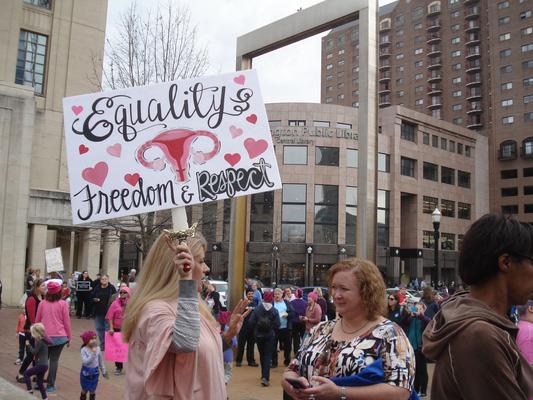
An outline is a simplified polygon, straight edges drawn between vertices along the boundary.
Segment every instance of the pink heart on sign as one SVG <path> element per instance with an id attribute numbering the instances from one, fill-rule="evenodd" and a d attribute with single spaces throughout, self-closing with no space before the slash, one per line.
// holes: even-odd
<path id="1" fill-rule="evenodd" d="M 83 110 L 83 106 L 72 106 L 71 109 L 76 116 L 80 114 Z"/>
<path id="2" fill-rule="evenodd" d="M 251 116 L 246 117 L 246 120 L 250 123 L 255 124 L 257 121 L 257 116 L 254 114 L 249 115 Z"/>
<path id="3" fill-rule="evenodd" d="M 81 155 L 87 153 L 89 150 L 90 149 L 83 144 L 82 143 L 79 147 L 79 154 Z"/>
<path id="4" fill-rule="evenodd" d="M 229 153 L 224 155 L 224 158 L 232 167 L 236 165 L 241 159 L 241 158 L 240 154 L 236 153 L 230 154 L 232 153 Z"/>
<path id="5" fill-rule="evenodd" d="M 230 131 L 232 138 L 235 138 L 243 134 L 243 129 L 235 127 L 236 126 L 232 126 L 234 125 L 230 126 Z"/>
<path id="6" fill-rule="evenodd" d="M 244 141 L 244 145 L 248 153 L 250 158 L 252 159 L 258 156 L 264 152 L 265 152 L 268 147 L 268 142 L 265 140 L 260 140 L 256 141 L 253 139 L 249 138 Z"/>
<path id="7" fill-rule="evenodd" d="M 102 187 L 103 184 L 107 176 L 108 172 L 108 165 L 104 162 L 98 162 L 94 168 L 87 168 L 82 171 L 82 176 L 85 180 L 98 186 Z"/>
<path id="8" fill-rule="evenodd" d="M 121 144 L 118 143 L 108 147 L 107 148 L 106 152 L 112 156 L 120 158 L 121 154 Z"/>
<path id="9" fill-rule="evenodd" d="M 236 77 L 232 80 L 237 84 L 242 85 L 244 85 L 245 81 L 245 77 L 244 75 L 240 75 Z"/>
<path id="10" fill-rule="evenodd" d="M 133 173 L 135 174 L 127 174 L 124 176 L 124 180 L 132 186 L 136 186 L 140 178 L 140 175 L 137 173 Z"/>

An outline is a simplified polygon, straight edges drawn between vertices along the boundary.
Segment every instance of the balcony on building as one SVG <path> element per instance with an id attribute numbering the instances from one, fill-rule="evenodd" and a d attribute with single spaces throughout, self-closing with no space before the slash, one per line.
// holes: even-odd
<path id="1" fill-rule="evenodd" d="M 427 78 L 427 82 L 430 83 L 442 80 L 442 75 L 441 71 L 436 70 L 432 70 L 428 73 Z"/>
<path id="2" fill-rule="evenodd" d="M 431 96 L 439 94 L 443 93 L 442 92 L 442 84 L 440 83 L 433 83 L 427 86 L 427 94 Z"/>
<path id="3" fill-rule="evenodd" d="M 471 101 L 468 106 L 467 109 L 467 114 L 474 114 L 481 113 L 482 111 L 482 106 L 480 101 Z"/>
<path id="4" fill-rule="evenodd" d="M 472 59 L 467 61 L 466 66 L 466 72 L 468 73 L 478 71 L 481 69 L 481 61 L 478 57 L 477 59 Z"/>
<path id="5" fill-rule="evenodd" d="M 390 20 L 386 20 L 388 21 L 381 21 L 379 27 L 379 31 L 381 32 L 385 32 L 390 30 L 391 28 L 391 24 Z"/>
<path id="6" fill-rule="evenodd" d="M 432 57 L 434 58 L 430 58 L 427 65 L 427 69 L 433 69 L 442 67 L 442 59 L 439 57 Z"/>
<path id="7" fill-rule="evenodd" d="M 464 27 L 466 32 L 476 31 L 480 29 L 480 25 L 479 20 L 470 20 L 466 22 Z"/>
<path id="8" fill-rule="evenodd" d="M 469 32 L 471 33 L 467 33 L 465 37 L 465 44 L 466 46 L 470 46 L 475 45 L 480 43 L 480 36 L 479 32 Z"/>
<path id="9" fill-rule="evenodd" d="M 470 19 L 474 19 L 479 18 L 480 14 L 480 7 L 478 6 L 471 6 L 473 7 L 468 7 L 465 11 L 465 19 L 469 20 Z"/>
<path id="10" fill-rule="evenodd" d="M 467 128 L 470 129 L 476 130 L 481 128 L 482 126 L 481 114 L 474 114 L 469 116 L 467 124 Z"/>
<path id="11" fill-rule="evenodd" d="M 441 20 L 438 18 L 431 18 L 433 19 L 428 19 L 426 25 L 427 31 L 429 32 L 437 30 L 441 28 Z"/>
<path id="12" fill-rule="evenodd" d="M 465 0 L 463 1 L 464 5 L 474 4 L 479 2 L 479 0 Z"/>
<path id="13" fill-rule="evenodd" d="M 391 91 L 391 87 L 389 82 L 385 83 L 380 83 L 378 89 L 378 93 L 381 94 L 390 93 Z"/>
<path id="14" fill-rule="evenodd" d="M 388 34 L 386 35 L 381 35 L 379 41 L 380 48 L 382 46 L 390 45 L 391 44 L 391 40 L 389 35 Z"/>
<path id="15" fill-rule="evenodd" d="M 381 70 L 390 69 L 391 67 L 391 63 L 389 58 L 385 58 L 380 61 L 379 69 Z"/>
<path id="16" fill-rule="evenodd" d="M 468 94 L 466 99 L 469 100 L 473 100 L 481 98 L 482 96 L 481 88 L 479 87 L 472 87 L 474 88 L 470 88 L 470 90 Z"/>
<path id="17" fill-rule="evenodd" d="M 379 82 L 386 82 L 391 80 L 391 74 L 390 70 L 384 70 L 386 71 L 382 71 L 379 76 Z"/>
<path id="18" fill-rule="evenodd" d="M 431 32 L 427 34 L 427 43 L 430 44 L 437 43 L 441 41 L 441 37 L 440 32 Z"/>
<path id="19" fill-rule="evenodd" d="M 480 85 L 481 83 L 481 73 L 479 72 L 475 73 L 471 73 L 467 75 L 466 84 L 467 87 Z"/>
<path id="20" fill-rule="evenodd" d="M 432 96 L 430 100 L 430 104 L 426 107 L 429 109 L 439 108 L 442 107 L 442 97 L 440 96 Z"/>
<path id="21" fill-rule="evenodd" d="M 428 9 L 427 16 L 429 17 L 437 15 L 441 13 L 441 7 L 440 2 L 439 2 L 429 6 Z"/>
<path id="22" fill-rule="evenodd" d="M 481 51 L 479 46 L 476 46 L 468 48 L 466 55 L 466 59 L 470 59 L 477 58 L 481 56 Z"/>
<path id="23" fill-rule="evenodd" d="M 436 55 L 440 55 L 442 51 L 441 48 L 442 47 L 438 44 L 434 44 L 427 47 L 427 55 L 430 56 Z"/>
<path id="24" fill-rule="evenodd" d="M 386 46 L 379 49 L 379 57 L 381 58 L 390 57 L 391 55 L 390 46 Z"/>
<path id="25" fill-rule="evenodd" d="M 391 104 L 391 96 L 389 95 L 380 95 L 379 98 L 379 107 L 383 107 L 390 106 Z"/>

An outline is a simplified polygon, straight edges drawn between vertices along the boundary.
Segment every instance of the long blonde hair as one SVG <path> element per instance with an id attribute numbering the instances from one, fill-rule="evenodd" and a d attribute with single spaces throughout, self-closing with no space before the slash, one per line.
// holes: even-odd
<path id="1" fill-rule="evenodd" d="M 152 246 L 144 263 L 141 271 L 138 277 L 138 282 L 128 303 L 125 310 L 125 314 L 121 332 L 125 342 L 129 341 L 145 305 L 154 300 L 161 300 L 172 301 L 177 299 L 179 293 L 178 282 L 180 278 L 178 270 L 174 265 L 173 260 L 175 255 L 166 243 L 163 232 L 156 240 Z M 200 254 L 201 250 L 207 251 L 207 242 L 201 234 L 197 233 L 194 236 L 187 239 L 187 244 L 194 258 Z M 208 306 L 199 296 L 200 313 L 216 326 L 216 321 L 212 315 Z"/>

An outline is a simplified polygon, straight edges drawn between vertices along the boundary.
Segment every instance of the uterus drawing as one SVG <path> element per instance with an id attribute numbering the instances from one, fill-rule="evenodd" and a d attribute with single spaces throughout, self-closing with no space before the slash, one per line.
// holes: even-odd
<path id="1" fill-rule="evenodd" d="M 189 160 L 192 155 L 192 162 L 199 165 L 203 164 L 214 157 L 220 150 L 221 144 L 219 139 L 212 133 L 208 131 L 195 131 L 187 129 L 172 129 L 161 133 L 139 147 L 136 153 L 136 157 L 142 166 L 152 169 L 160 171 L 164 169 L 167 163 L 172 166 L 177 182 L 184 182 L 188 180 Z M 201 137 L 209 138 L 212 142 L 213 147 L 212 150 L 206 153 L 202 151 L 194 151 L 195 143 Z M 145 158 L 146 151 L 155 146 L 160 149 L 164 155 L 164 158 L 158 157 L 150 161 Z"/>

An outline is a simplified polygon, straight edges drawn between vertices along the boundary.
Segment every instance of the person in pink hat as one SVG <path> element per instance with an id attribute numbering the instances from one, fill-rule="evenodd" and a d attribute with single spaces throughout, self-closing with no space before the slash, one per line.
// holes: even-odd
<path id="1" fill-rule="evenodd" d="M 48 350 L 49 360 L 49 369 L 47 379 L 47 392 L 52 393 L 56 392 L 55 383 L 59 360 L 62 350 L 66 344 L 68 348 L 71 338 L 71 326 L 68 307 L 67 303 L 61 299 L 61 284 L 54 281 L 48 281 L 45 299 L 41 302 L 37 311 L 36 322 L 41 322 L 44 326 L 48 336 L 50 337 L 51 343 Z"/>
<path id="2" fill-rule="evenodd" d="M 107 320 L 109 328 L 108 332 L 111 336 L 116 332 L 121 332 L 122 323 L 124 316 L 125 309 L 131 294 L 131 289 L 125 285 L 120 287 L 119 291 L 118 296 L 113 302 L 109 308 L 106 314 L 105 319 Z M 115 375 L 121 375 L 123 368 L 123 362 L 115 362 L 115 366 L 116 368 L 114 372 Z"/>
<path id="3" fill-rule="evenodd" d="M 301 319 L 305 324 L 305 328 L 304 341 L 310 333 L 311 329 L 315 326 L 321 321 L 322 311 L 320 307 L 317 303 L 318 295 L 315 291 L 308 294 L 307 305 L 308 303 L 305 316 L 302 316 Z"/>

